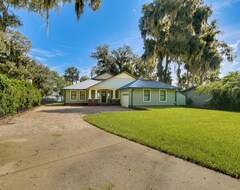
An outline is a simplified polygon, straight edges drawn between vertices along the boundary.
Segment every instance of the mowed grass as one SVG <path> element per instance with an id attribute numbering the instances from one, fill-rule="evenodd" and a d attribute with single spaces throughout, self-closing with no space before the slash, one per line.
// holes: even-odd
<path id="1" fill-rule="evenodd" d="M 232 112 L 210 110 L 174 107 L 156 107 L 151 109 L 151 111 L 138 111 L 118 112 L 100 113 L 91 115 L 87 115 L 84 117 L 86 121 L 107 131 L 159 150 L 182 158 L 200 165 L 205 166 L 240 179 L 240 113 Z"/>

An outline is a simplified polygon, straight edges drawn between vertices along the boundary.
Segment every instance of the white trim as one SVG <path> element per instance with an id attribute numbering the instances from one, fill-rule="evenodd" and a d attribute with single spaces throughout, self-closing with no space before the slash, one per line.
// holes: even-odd
<path id="1" fill-rule="evenodd" d="M 81 101 L 86 101 L 86 94 L 86 90 L 79 90 L 79 100 Z M 83 99 L 81 100 L 81 92 L 84 92 L 85 96 L 85 99 Z"/>
<path id="2" fill-rule="evenodd" d="M 78 98 L 77 97 L 78 92 L 77 94 L 78 91 L 77 90 L 70 90 L 70 101 L 78 101 L 77 100 Z M 76 99 L 74 100 L 72 98 L 72 92 L 76 92 Z"/>
<path id="3" fill-rule="evenodd" d="M 159 89 L 159 98 L 159 102 L 167 102 L 167 89 Z M 161 101 L 161 92 L 160 91 L 165 91 L 165 101 Z"/>
<path id="4" fill-rule="evenodd" d="M 143 102 L 151 102 L 151 89 L 143 89 Z M 145 90 L 149 90 L 150 92 L 150 100 L 149 101 L 145 101 L 144 98 L 144 92 Z"/>

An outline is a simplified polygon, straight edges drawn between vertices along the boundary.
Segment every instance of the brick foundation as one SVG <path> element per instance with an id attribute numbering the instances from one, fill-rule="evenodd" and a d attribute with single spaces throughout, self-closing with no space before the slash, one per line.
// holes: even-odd
<path id="1" fill-rule="evenodd" d="M 93 105 L 93 103 L 92 99 L 88 99 L 88 105 L 91 106 Z"/>
<path id="2" fill-rule="evenodd" d="M 94 99 L 94 105 L 100 105 L 98 103 L 98 99 Z"/>
<path id="3" fill-rule="evenodd" d="M 116 105 L 117 104 L 117 100 L 116 99 L 112 99 L 112 105 Z"/>

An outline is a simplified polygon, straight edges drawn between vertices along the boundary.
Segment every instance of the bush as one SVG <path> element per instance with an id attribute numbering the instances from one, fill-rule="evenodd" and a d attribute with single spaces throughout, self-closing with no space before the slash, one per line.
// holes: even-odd
<path id="1" fill-rule="evenodd" d="M 192 105 L 193 104 L 193 100 L 191 98 L 187 98 L 186 104 L 188 105 Z"/>
<path id="2" fill-rule="evenodd" d="M 29 109 L 40 104 L 41 95 L 39 90 L 32 85 L 31 83 L 17 80 L 13 79 L 10 79 L 4 75 L 0 74 L 0 118 L 4 116 L 14 114 L 17 112 L 22 110 Z"/>
<path id="3" fill-rule="evenodd" d="M 220 80 L 204 85 L 198 87 L 197 90 L 200 94 L 201 92 L 205 93 L 208 93 L 212 95 L 212 97 L 207 103 L 211 108 L 224 110 L 239 111 L 240 111 L 240 71 L 235 71 L 237 72 L 231 72 Z"/>

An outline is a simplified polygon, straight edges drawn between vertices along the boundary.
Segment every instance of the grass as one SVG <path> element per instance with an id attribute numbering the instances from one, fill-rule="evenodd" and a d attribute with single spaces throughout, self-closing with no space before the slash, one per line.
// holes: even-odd
<path id="1" fill-rule="evenodd" d="M 199 109 L 172 107 L 150 107 L 151 111 L 141 111 L 119 112 L 100 113 L 85 116 L 84 119 L 90 123 L 109 132 L 113 133 L 164 152 L 184 159 L 195 163 L 235 177 L 240 179 L 240 113 L 234 112 L 220 111 Z"/>

